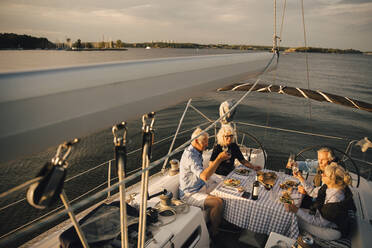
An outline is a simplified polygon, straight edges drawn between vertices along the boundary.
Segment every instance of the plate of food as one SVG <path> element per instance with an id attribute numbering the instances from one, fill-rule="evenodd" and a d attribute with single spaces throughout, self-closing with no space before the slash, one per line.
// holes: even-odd
<path id="1" fill-rule="evenodd" d="M 266 172 L 258 171 L 256 172 L 258 176 L 258 180 L 264 184 L 269 185 L 272 187 L 274 186 L 277 178 L 277 175 L 273 172 Z"/>
<path id="2" fill-rule="evenodd" d="M 294 201 L 293 200 L 288 192 L 283 192 L 282 196 L 279 197 L 279 201 L 283 203 L 293 204 Z"/>
<path id="3" fill-rule="evenodd" d="M 241 184 L 240 180 L 232 178 L 224 180 L 224 184 L 227 186 L 236 187 L 240 186 L 240 182 Z"/>
<path id="4" fill-rule="evenodd" d="M 295 181 L 289 180 L 286 181 L 280 184 L 280 188 L 283 189 L 296 188 L 299 184 L 300 183 Z"/>
<path id="5" fill-rule="evenodd" d="M 248 175 L 250 171 L 248 169 L 242 168 L 238 168 L 234 170 L 234 172 L 240 175 L 244 175 L 244 176 Z"/>

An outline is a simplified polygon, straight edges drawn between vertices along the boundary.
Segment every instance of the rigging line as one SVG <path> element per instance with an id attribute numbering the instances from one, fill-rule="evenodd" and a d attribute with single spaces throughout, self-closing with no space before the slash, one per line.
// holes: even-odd
<path id="1" fill-rule="evenodd" d="M 69 178 L 65 180 L 65 183 L 70 181 L 85 174 L 102 166 L 107 164 L 111 161 L 114 161 L 114 159 L 110 159 L 112 160 L 107 161 L 87 170 L 80 173 Z M 8 193 L 6 192 L 2 193 L 0 197 L 1 199 L 3 196 L 5 193 L 4 197 L 9 194 L 11 194 L 22 189 L 24 187 L 19 187 L 22 185 L 20 185 L 13 188 L 8 191 L 13 191 Z M 10 207 L 26 200 L 26 198 L 24 198 L 19 200 L 0 208 L 0 212 L 1 211 Z M 154 145 L 171 138 L 173 136 L 170 136 L 156 142 L 154 142 Z M 186 133 L 193 130 L 193 128 L 192 128 L 185 130 L 178 133 L 181 134 Z M 127 153 L 129 154 L 128 155 L 132 154 L 141 150 L 143 148 L 140 148 Z M 30 182 L 31 184 L 38 181 L 42 179 L 40 177 L 37 181 L 37 178 L 35 178 L 29 181 L 32 181 Z M 133 173 L 137 171 L 142 168 L 138 168 L 133 170 L 127 173 L 129 174 Z M 210 122 L 206 122 L 201 124 L 199 126 L 203 126 L 209 123 Z M 112 179 L 113 180 L 116 178 Z"/>
<path id="2" fill-rule="evenodd" d="M 179 132 L 180 128 L 189 106 L 191 106 L 191 103 L 192 99 L 190 98 L 186 105 L 185 109 L 182 115 L 177 128 L 173 139 L 169 149 L 168 154 L 171 152 L 175 143 L 175 141 Z M 162 172 L 164 175 L 165 171 L 165 169 L 167 162 L 168 164 L 168 159 L 166 159 L 163 164 L 162 168 Z"/>
<path id="3" fill-rule="evenodd" d="M 40 216 L 25 224 L 16 228 L 5 234 L 0 237 L 0 239 L 4 237 L 8 236 L 17 231 L 23 228 L 32 224 L 41 219 L 46 217 L 59 210 L 64 208 L 64 206 L 62 205 L 58 207 L 41 216 Z M 81 195 L 70 201 L 70 203 L 72 203 L 78 200 L 88 194 L 96 190 L 104 185 L 106 185 L 106 182 L 105 182 L 101 184 L 88 191 Z"/>
<path id="4" fill-rule="evenodd" d="M 191 104 L 190 103 L 190 107 L 193 109 L 203 117 L 210 122 L 212 122 L 214 121 L 210 119 L 204 114 L 196 108 Z"/>
<path id="5" fill-rule="evenodd" d="M 353 157 L 349 156 L 354 160 L 356 160 L 356 161 L 365 163 L 369 165 L 372 165 L 372 162 L 371 162 L 364 160 Z M 372 168 L 369 168 L 370 171 Z"/>
<path id="6" fill-rule="evenodd" d="M 352 139 L 346 138 L 326 135 L 309 132 L 300 131 L 288 129 L 273 127 L 261 125 L 257 124 L 240 122 L 235 122 L 242 125 L 244 125 L 256 127 L 281 131 L 292 133 L 302 134 L 307 135 L 320 137 L 333 139 L 349 141 Z"/>
<path id="7" fill-rule="evenodd" d="M 283 10 L 281 23 L 279 39 L 279 46 L 280 48 L 280 43 L 282 40 L 282 33 L 284 24 L 284 20 L 286 8 L 286 0 L 284 0 L 283 6 Z"/>
<path id="8" fill-rule="evenodd" d="M 0 208 L 0 212 L 3 210 L 15 205 L 19 203 L 24 201 L 25 200 L 27 199 L 25 198 L 18 200 L 9 204 L 5 206 Z"/>
<path id="9" fill-rule="evenodd" d="M 193 141 L 203 134 L 216 125 L 217 121 L 218 122 L 226 116 L 238 106 L 244 99 L 247 95 L 249 95 L 253 88 L 257 85 L 261 78 L 267 71 L 272 63 L 276 55 L 277 54 L 273 53 L 273 56 L 262 71 L 261 76 L 258 77 L 256 81 L 250 89 L 250 90 L 243 95 L 225 114 L 221 116 L 207 127 L 197 136 L 187 141 L 175 149 L 169 154 L 151 163 L 148 168 L 142 170 L 141 173 L 142 173 L 147 170 L 149 170 L 155 167 L 165 160 L 165 159 L 170 157 L 179 152 Z M 135 176 L 138 174 L 136 173 L 131 176 Z M 126 179 L 131 180 L 131 177 Z M 116 185 L 112 186 L 110 187 L 112 188 Z"/>
<path id="10" fill-rule="evenodd" d="M 277 33 L 276 14 L 277 10 L 276 5 L 276 0 L 274 0 L 274 23 L 273 46 L 273 51 L 274 53 L 277 48 Z M 266 97 L 269 103 L 266 107 L 266 123 L 267 127 L 269 125 L 270 115 L 270 111 L 272 103 L 271 99 L 269 95 L 266 96 Z M 267 135 L 267 129 L 265 129 L 264 133 L 263 142 L 265 142 Z M 274 75 L 274 82 L 276 82 L 277 76 L 277 70 L 275 70 Z M 279 54 L 279 49 L 278 51 L 277 51 L 279 56 Z M 280 40 L 279 43 L 280 45 Z M 278 59 L 279 57 L 278 55 Z"/>
<path id="11" fill-rule="evenodd" d="M 303 0 L 301 0 L 302 19 L 303 28 L 304 40 L 304 44 L 306 49 L 305 50 L 305 55 L 307 78 L 307 87 L 309 91 L 310 89 L 309 70 L 308 58 L 307 45 L 306 28 L 305 24 L 304 9 Z M 312 116 L 311 109 L 311 102 L 312 101 L 308 100 L 309 112 L 310 130 L 313 130 L 311 123 Z"/>
<path id="12" fill-rule="evenodd" d="M 39 176 L 41 177 L 37 177 L 26 182 L 11 189 L 7 191 L 0 194 L 0 199 L 5 197 L 9 195 L 26 187 L 27 187 L 32 184 L 40 181 L 43 177 Z"/>
<path id="13" fill-rule="evenodd" d="M 114 159 L 107 161 L 96 166 L 80 173 L 75 175 L 71 177 L 66 180 L 65 181 L 65 182 L 69 182 L 69 181 L 74 179 L 93 170 L 94 170 L 110 162 L 110 161 L 114 161 Z"/>
<path id="14" fill-rule="evenodd" d="M 277 40 L 276 25 L 277 27 L 276 22 L 276 0 L 274 0 L 274 27 L 273 42 L 273 50 L 274 52 L 277 47 Z"/>
<path id="15" fill-rule="evenodd" d="M 205 133 L 214 126 L 221 120 L 235 109 L 252 91 L 261 79 L 262 76 L 266 73 L 273 61 L 276 56 L 279 56 L 274 52 L 273 51 L 273 56 L 263 70 L 262 73 L 257 79 L 253 85 L 237 102 L 231 107 L 229 111 L 228 111 L 223 115 L 221 116 L 215 121 L 206 128 L 197 136 L 184 143 L 184 144 L 175 149 L 174 152 L 178 151 L 194 140 L 196 139 L 204 133 Z"/>
<path id="16" fill-rule="evenodd" d="M 179 152 L 193 141 L 213 127 L 222 119 L 226 116 L 238 106 L 244 99 L 247 95 L 249 95 L 253 88 L 257 85 L 261 78 L 267 71 L 272 63 L 276 55 L 277 54 L 273 53 L 273 56 L 262 71 L 261 76 L 258 77 L 256 81 L 250 89 L 250 90 L 245 93 L 225 114 L 221 116 L 207 127 L 197 136 L 187 141 L 175 149 L 169 154 L 151 163 L 147 169 L 142 170 L 142 172 L 153 168 L 158 165 L 167 158 L 168 158 Z M 134 174 L 133 175 L 133 176 L 137 174 L 138 173 Z"/>
<path id="17" fill-rule="evenodd" d="M 107 161 L 95 167 L 83 172 L 76 175 L 70 178 L 63 182 L 65 182 L 65 183 L 77 177 L 87 173 L 97 168 L 110 162 L 110 161 L 114 161 L 114 159 Z M 23 198 L 19 200 L 11 203 L 5 206 L 0 208 L 0 213 L 1 211 L 13 206 L 26 200 L 26 198 Z M 71 202 L 72 202 L 79 198 L 85 194 L 87 193 L 87 192 L 82 195 L 70 201 Z M 133 173 L 139 169 L 136 169 L 130 172 L 128 173 Z M 112 181 L 118 178 L 116 177 L 114 178 L 112 178 L 111 181 Z M 89 190 L 88 193 L 90 192 Z M 14 191 L 14 188 L 13 189 Z"/>
<path id="18" fill-rule="evenodd" d="M 22 189 L 25 187 L 29 186 L 28 185 L 38 181 L 41 180 L 41 177 L 37 177 L 39 178 L 35 178 L 23 184 L 27 184 L 25 185 L 20 185 L 15 187 L 11 189 L 7 192 L 4 192 L 0 197 L 0 198 L 4 196 L 1 196 L 6 193 L 6 195 L 13 193 Z M 64 183 L 68 182 L 87 173 L 100 167 L 110 162 L 110 161 L 114 161 L 112 160 L 114 159 L 107 161 L 96 166 L 80 173 L 69 178 L 64 181 Z M 21 202 L 26 200 L 26 198 L 24 198 L 9 204 L 1 208 L 0 207 L 0 211 L 17 204 Z"/>
<path id="19" fill-rule="evenodd" d="M 9 195 L 17 191 L 19 191 L 26 187 L 27 187 L 32 184 L 40 181 L 43 177 L 37 177 L 28 181 L 9 190 L 1 194 L 0 195 L 0 199 Z M 108 161 L 101 164 L 87 170 L 72 177 L 65 180 L 64 182 L 67 182 L 75 178 L 91 171 L 108 163 Z M 24 198 L 20 200 L 12 203 L 2 208 L 0 208 L 0 211 L 9 206 L 20 202 L 26 200 L 26 198 Z"/>

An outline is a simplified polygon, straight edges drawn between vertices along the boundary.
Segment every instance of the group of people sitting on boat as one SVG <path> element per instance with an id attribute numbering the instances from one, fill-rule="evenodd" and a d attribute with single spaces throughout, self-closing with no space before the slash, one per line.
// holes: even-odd
<path id="1" fill-rule="evenodd" d="M 297 207 L 293 204 L 285 204 L 286 210 L 297 215 L 300 229 L 325 240 L 333 240 L 338 239 L 347 235 L 350 228 L 348 214 L 349 210 L 355 211 L 355 207 L 349 185 L 351 185 L 351 176 L 335 161 L 335 157 L 331 149 L 327 148 L 321 148 L 318 152 L 318 160 L 302 162 L 292 162 L 287 164 L 287 168 L 292 168 L 292 166 L 298 166 L 301 171 L 293 172 L 293 176 L 299 180 L 301 184 L 298 188 L 299 192 L 305 196 L 301 206 Z M 207 148 L 209 135 L 198 128 L 194 131 L 191 137 L 193 140 L 189 146 L 185 149 L 180 162 L 180 185 L 179 192 L 180 198 L 190 205 L 198 206 L 203 209 L 209 209 L 209 217 L 211 225 L 210 232 L 212 237 L 218 234 L 218 228 L 221 222 L 223 211 L 223 200 L 216 196 L 210 195 L 208 190 L 209 180 L 214 174 L 225 176 L 234 170 L 234 162 L 237 158 L 241 164 L 256 171 L 262 168 L 252 164 L 245 159 L 240 150 L 238 145 L 234 142 L 234 129 L 229 125 L 223 125 L 217 135 L 217 143 L 213 149 L 209 164 L 210 165 L 203 169 L 203 158 L 202 153 Z M 313 184 L 306 181 L 302 175 L 301 170 L 310 169 L 317 171 Z M 228 146 L 228 150 L 223 148 Z"/>

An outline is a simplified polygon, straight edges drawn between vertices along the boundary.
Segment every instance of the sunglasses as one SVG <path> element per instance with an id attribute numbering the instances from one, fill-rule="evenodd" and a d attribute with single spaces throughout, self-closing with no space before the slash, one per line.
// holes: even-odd
<path id="1" fill-rule="evenodd" d="M 232 138 L 233 136 L 231 133 L 230 135 L 226 135 L 223 137 L 228 138 Z"/>

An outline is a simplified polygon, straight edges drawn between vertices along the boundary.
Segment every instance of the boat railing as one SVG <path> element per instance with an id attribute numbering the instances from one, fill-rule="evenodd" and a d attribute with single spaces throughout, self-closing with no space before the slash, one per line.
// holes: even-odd
<path id="1" fill-rule="evenodd" d="M 236 122 L 237 125 L 266 129 L 295 134 L 299 134 L 307 136 L 311 136 L 323 138 L 333 140 L 337 140 L 343 142 L 347 147 L 344 153 L 349 156 L 353 160 L 363 164 L 368 165 L 363 167 L 359 166 L 358 167 L 361 178 L 362 177 L 371 182 L 372 178 L 372 162 L 365 160 L 352 156 L 352 147 L 359 141 L 357 140 L 348 138 L 322 134 L 302 131 L 290 129 L 274 127 L 270 126 L 255 124 L 256 123 L 240 122 Z"/>
<path id="2" fill-rule="evenodd" d="M 146 170 L 150 170 L 163 162 L 163 167 L 166 165 L 168 158 L 183 150 L 187 142 L 172 151 L 173 146 L 178 134 L 191 133 L 195 127 L 180 131 L 180 127 L 182 122 L 181 120 L 175 134 L 154 142 L 154 145 L 157 144 L 168 141 L 173 138 L 172 144 L 167 155 L 151 163 L 147 169 L 143 170 L 138 168 L 128 173 L 128 177 L 119 183 L 115 181 L 119 178 L 117 177 L 112 177 L 112 163 L 116 161 L 113 159 L 107 161 L 67 179 L 65 182 L 71 181 L 87 174 L 104 166 L 108 166 L 107 181 L 98 185 L 86 192 L 71 200 L 70 211 L 75 211 L 83 207 L 85 207 L 98 200 L 106 197 L 107 201 L 112 198 L 111 191 L 118 190 L 120 183 L 129 183 L 139 176 Z M 34 220 L 15 229 L 0 237 L 0 243 L 7 244 L 13 241 L 21 235 L 27 235 L 38 230 L 41 227 L 59 219 L 68 212 L 66 209 L 62 210 L 63 206 L 61 206 L 39 217 Z M 298 134 L 307 135 L 339 140 L 347 143 L 352 141 L 347 138 L 294 130 L 267 126 L 244 122 L 236 122 L 237 126 L 248 126 Z M 198 125 L 203 126 L 214 122 L 190 104 L 187 105 L 192 107 L 198 113 L 204 117 L 208 121 Z M 24 198 L 0 208 L 0 212 L 19 203 L 25 200 Z M 352 157 L 354 160 L 371 165 L 372 163 Z M 141 147 L 132 151 L 128 152 L 128 155 L 141 151 Z M 372 168 L 370 168 L 365 172 L 369 173 L 366 179 L 370 180 Z M 243 131 L 242 143 L 246 136 Z M 96 191 L 105 186 L 105 188 L 93 194 Z M 349 152 L 351 153 L 351 148 Z"/>
<path id="3" fill-rule="evenodd" d="M 112 195 L 110 193 L 118 188 L 117 182 L 118 178 L 117 176 L 113 177 L 111 171 L 112 173 L 112 164 L 115 163 L 115 159 L 111 159 L 86 170 L 73 176 L 66 179 L 64 183 L 68 183 L 74 180 L 85 176 L 89 173 L 91 173 L 97 170 L 102 167 L 107 166 L 107 181 L 100 184 L 83 193 L 70 201 L 70 203 L 74 203 L 104 187 L 106 184 L 105 192 L 106 190 L 106 200 L 110 202 Z M 12 230 L 5 234 L 0 237 L 1 240 L 7 237 L 16 233 L 22 229 L 30 226 L 37 222 L 49 217 L 64 208 L 62 204 L 54 209 L 40 216 L 35 219 Z M 12 207 L 25 201 L 27 198 L 22 198 L 0 208 L 0 212 Z M 35 178 L 28 182 L 28 184 L 11 191 L 7 195 L 1 194 L 5 197 L 10 194 L 12 194 L 25 188 L 29 185 L 36 182 L 42 178 Z M 153 143 L 157 145 L 166 142 L 173 138 L 177 138 L 177 134 L 174 134 L 163 138 Z M 141 169 L 140 167 L 128 172 L 128 176 L 132 176 L 133 174 L 137 174 Z M 177 132 L 180 134 L 190 133 L 193 131 L 194 127 Z M 138 148 L 129 152 L 128 151 L 128 155 L 132 155 L 141 151 L 141 148 Z M 210 123 L 210 121 L 199 124 L 199 126 L 204 126 Z M 96 199 L 92 200 L 93 203 Z M 169 156 L 174 155 L 173 153 Z M 168 159 L 167 157 L 163 160 Z M 60 216 L 60 214 L 57 215 Z"/>

